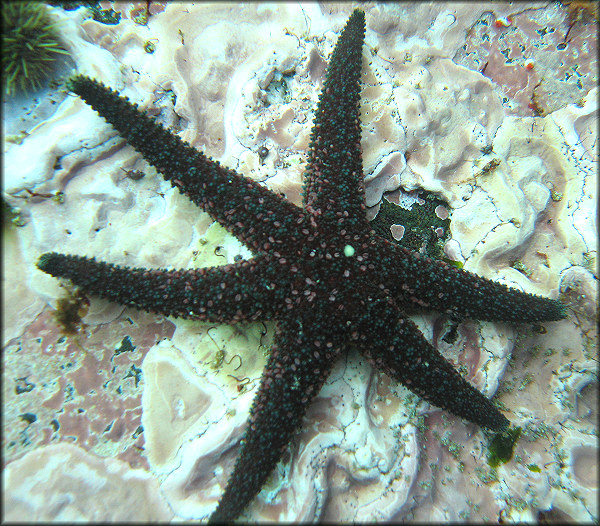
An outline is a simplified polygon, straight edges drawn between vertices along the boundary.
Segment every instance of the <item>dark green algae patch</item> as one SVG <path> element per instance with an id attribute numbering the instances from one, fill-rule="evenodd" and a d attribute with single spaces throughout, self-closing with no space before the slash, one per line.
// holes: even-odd
<path id="1" fill-rule="evenodd" d="M 492 468 L 496 468 L 501 464 L 507 463 L 512 458 L 515 446 L 521 434 L 521 430 L 520 426 L 515 428 L 510 428 L 499 433 L 494 436 L 488 446 L 488 463 Z"/>
<path id="2" fill-rule="evenodd" d="M 378 234 L 394 243 L 432 258 L 447 261 L 443 251 L 445 243 L 450 237 L 450 216 L 443 220 L 434 212 L 438 206 L 443 206 L 450 213 L 451 209 L 447 202 L 435 194 L 421 189 L 415 192 L 402 192 L 407 195 L 418 199 L 407 208 L 390 202 L 386 197 L 386 193 L 380 203 L 380 209 L 370 225 Z M 400 241 L 394 239 L 389 228 L 394 224 L 405 226 L 404 235 Z"/>

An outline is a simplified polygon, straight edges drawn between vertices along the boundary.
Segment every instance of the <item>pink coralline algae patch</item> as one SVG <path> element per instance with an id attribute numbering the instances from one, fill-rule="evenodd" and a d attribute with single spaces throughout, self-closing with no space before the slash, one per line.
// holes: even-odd
<path id="1" fill-rule="evenodd" d="M 405 231 L 405 227 L 401 225 L 393 224 L 390 227 L 390 231 L 392 235 L 395 240 L 400 241 L 404 235 Z"/>
<path id="2" fill-rule="evenodd" d="M 441 205 L 440 205 L 435 208 L 435 213 L 440 219 L 444 220 L 448 218 L 449 217 L 449 213 L 447 208 Z"/>
<path id="3" fill-rule="evenodd" d="M 571 453 L 574 460 L 572 466 L 573 473 L 575 477 L 580 483 L 586 487 L 598 487 L 598 473 L 596 467 L 597 450 L 592 446 L 581 446 L 573 449 Z"/>
<path id="4" fill-rule="evenodd" d="M 424 418 L 421 427 L 420 439 L 422 446 L 419 451 L 421 468 L 410 492 L 408 502 L 414 503 L 404 509 L 402 520 L 409 522 L 497 522 L 502 513 L 502 505 L 495 500 L 494 494 L 498 478 L 486 462 L 486 445 L 471 426 L 460 426 L 450 420 L 440 411 L 435 411 Z"/>
<path id="5" fill-rule="evenodd" d="M 42 445 L 66 441 L 103 456 L 109 455 L 124 460 L 133 467 L 146 466 L 147 462 L 141 454 L 144 443 L 141 425 L 141 397 L 143 385 L 141 363 L 148 349 L 158 340 L 172 336 L 174 328 L 171 322 L 150 315 L 130 313 L 112 324 L 85 327 L 75 336 L 64 336 L 49 311 L 45 311 L 29 327 L 21 337 L 13 339 L 5 348 L 4 359 L 12 374 L 3 381 L 3 395 L 5 404 L 2 444 L 5 461 L 10 461 Z"/>
<path id="6" fill-rule="evenodd" d="M 504 95 L 503 101 L 508 114 L 523 115 L 544 115 L 568 104 L 576 102 L 598 83 L 597 54 L 598 22 L 588 15 L 572 22 L 567 9 L 558 2 L 548 7 L 521 9 L 522 4 L 514 6 L 520 10 L 509 16 L 509 23 L 498 23 L 494 16 L 492 11 L 487 12 L 471 27 L 464 45 L 457 53 L 454 61 L 479 71 L 498 85 Z"/>
<path id="7" fill-rule="evenodd" d="M 477 332 L 477 327 L 475 323 L 471 321 L 466 321 L 461 324 L 457 331 L 457 339 L 449 338 L 450 332 L 443 322 L 443 318 L 439 318 L 434 325 L 434 342 L 437 348 L 441 349 L 445 354 L 445 356 L 454 361 L 456 367 L 463 372 L 466 377 L 474 384 L 481 388 L 485 387 L 485 381 L 482 377 L 481 372 L 488 357 L 481 356 L 485 350 L 481 349 L 482 339 Z"/>

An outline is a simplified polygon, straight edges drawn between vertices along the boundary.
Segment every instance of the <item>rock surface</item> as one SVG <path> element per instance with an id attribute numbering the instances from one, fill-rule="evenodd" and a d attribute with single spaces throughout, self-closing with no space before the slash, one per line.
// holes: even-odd
<path id="1" fill-rule="evenodd" d="M 536 327 L 463 321 L 452 344 L 442 341 L 450 322 L 440 315 L 415 319 L 424 333 L 481 391 L 496 395 L 509 419 L 524 430 L 511 461 L 492 470 L 487 462 L 487 439 L 481 430 L 420 401 L 351 353 L 336 368 L 309 412 L 295 444 L 243 517 L 255 520 L 506 520 L 536 520 L 541 512 L 582 521 L 597 520 L 596 435 L 596 257 L 597 87 L 596 22 L 582 14 L 566 49 L 557 49 L 569 26 L 569 14 L 561 5 L 416 4 L 364 4 L 367 24 L 362 93 L 363 154 L 368 206 L 376 207 L 386 191 L 423 189 L 440 195 L 449 205 L 452 238 L 445 246 L 446 256 L 473 272 L 529 292 L 560 298 L 570 306 L 569 319 Z M 212 326 L 141 313 L 92 298 L 78 306 L 83 319 L 77 334 L 65 336 L 53 313 L 61 297 L 74 294 L 34 267 L 39 254 L 51 250 L 90 256 L 120 264 L 148 267 L 190 267 L 226 264 L 251 253 L 174 190 L 77 97 L 52 90 L 32 99 L 4 100 L 7 135 L 4 145 L 4 200 L 18 210 L 17 226 L 4 225 L 4 409 L 5 509 L 26 520 L 139 520 L 204 519 L 213 511 L 231 469 L 273 332 L 273 325 Z M 301 178 L 313 110 L 329 55 L 352 5 L 250 4 L 246 5 L 169 3 L 139 26 L 132 5 L 121 4 L 123 18 L 117 26 L 95 22 L 84 8 L 69 12 L 53 8 L 76 68 L 119 90 L 194 146 L 300 205 Z M 34 114 L 42 98 L 59 101 L 39 119 L 18 112 L 24 104 Z M 126 503 L 133 498 L 149 503 L 133 510 Z M 102 498 L 89 499 L 90 491 L 101 491 Z M 83 471 L 94 474 L 82 483 Z"/>

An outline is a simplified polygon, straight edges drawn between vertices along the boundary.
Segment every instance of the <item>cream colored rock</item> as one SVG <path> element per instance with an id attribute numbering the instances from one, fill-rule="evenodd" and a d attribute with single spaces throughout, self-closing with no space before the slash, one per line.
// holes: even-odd
<path id="1" fill-rule="evenodd" d="M 126 463 L 109 458 L 100 458 L 76 446 L 64 443 L 40 448 L 9 464 L 3 472 L 3 519 L 12 522 L 45 522 L 54 521 L 65 522 L 82 521 L 105 522 L 152 522 L 167 521 L 173 518 L 173 514 L 160 492 L 158 481 L 143 469 L 132 470 Z"/>
<path id="2" fill-rule="evenodd" d="M 345 520 L 363 520 L 394 515 L 400 510 L 410 488 L 406 482 L 416 472 L 419 457 L 413 428 L 407 424 L 407 415 L 389 385 L 369 395 L 370 405 L 366 408 L 360 404 L 371 369 L 365 363 L 358 365 L 356 357 L 347 363 L 340 362 L 332 372 L 331 379 L 308 411 L 305 428 L 299 433 L 298 443 L 289 448 L 294 463 L 279 466 L 243 517 L 264 520 L 309 520 L 324 513 Z M 198 427 L 176 433 L 180 438 L 176 440 L 168 433 L 158 438 L 161 443 L 183 444 L 174 464 L 161 486 L 164 494 L 179 516 L 187 519 L 207 517 L 213 510 L 236 456 L 253 392 L 232 401 L 226 395 L 211 409 L 212 413 L 201 412 L 197 415 Z M 183 419 L 172 408 L 167 416 L 159 408 L 177 405 L 173 401 L 195 396 L 199 389 L 183 378 L 183 374 L 189 374 L 189 366 L 164 374 L 160 390 L 149 385 L 149 396 L 144 395 L 145 412 L 144 426 L 152 437 L 161 435 L 165 420 L 173 423 L 175 429 L 183 425 Z M 149 370 L 155 371 L 155 361 L 160 359 L 164 367 L 177 367 L 183 361 L 169 357 L 174 352 L 156 347 L 156 357 L 151 356 Z M 157 445 L 148 441 L 148 451 L 152 464 Z M 210 376 L 197 383 L 207 390 Z M 158 412 L 152 396 L 161 396 Z M 187 406 L 187 401 L 178 403 L 181 412 Z M 383 499 L 377 498 L 382 492 L 388 496 Z"/>

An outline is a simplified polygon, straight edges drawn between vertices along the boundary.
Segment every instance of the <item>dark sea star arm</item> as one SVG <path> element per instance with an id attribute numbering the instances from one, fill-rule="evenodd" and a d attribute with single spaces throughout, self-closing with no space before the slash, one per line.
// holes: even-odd
<path id="1" fill-rule="evenodd" d="M 79 74 L 69 80 L 68 87 L 102 116 L 134 148 L 170 182 L 250 248 L 256 251 L 262 250 L 269 237 L 286 237 L 292 244 L 299 238 L 299 224 L 305 220 L 305 213 L 298 207 L 254 181 L 242 176 L 207 157 L 164 128 L 161 124 L 137 109 L 136 105 L 99 82 Z"/>
<path id="2" fill-rule="evenodd" d="M 331 225 L 352 226 L 363 229 L 368 229 L 365 216 L 364 191 L 361 148 L 360 99 L 360 79 L 362 63 L 362 49 L 365 27 L 364 13 L 356 9 L 350 17 L 336 44 L 330 60 L 314 119 L 303 194 L 303 201 L 309 213 L 317 213 L 320 221 Z"/>
<path id="3" fill-rule="evenodd" d="M 559 301 L 536 295 L 525 293 L 455 267 L 444 262 L 425 257 L 399 246 L 386 242 L 374 257 L 379 263 L 381 269 L 381 278 L 399 306 L 413 306 L 447 313 L 457 318 L 466 318 L 491 321 L 524 322 L 553 321 L 566 317 L 566 306 Z"/>
<path id="4" fill-rule="evenodd" d="M 377 299 L 369 304 L 360 327 L 358 345 L 361 352 L 376 368 L 381 370 L 433 405 L 449 411 L 469 421 L 494 430 L 501 430 L 509 425 L 509 421 L 488 399 L 461 376 L 452 365 L 427 341 L 413 322 L 403 317 L 398 310 L 389 300 Z"/>
<path id="5" fill-rule="evenodd" d="M 300 426 L 307 408 L 318 393 L 333 365 L 337 351 L 335 347 L 315 346 L 317 338 L 313 322 L 303 324 L 297 320 L 280 322 L 268 362 L 262 377 L 260 386 L 254 400 L 238 457 L 218 506 L 211 516 L 209 522 L 226 523 L 235 519 L 258 493 L 281 457 L 295 432 Z"/>
<path id="6" fill-rule="evenodd" d="M 243 320 L 273 320 L 276 311 L 284 309 L 282 297 L 285 287 L 281 283 L 285 281 L 270 256 L 261 256 L 229 265 L 197 269 L 175 270 L 151 269 L 123 267 L 83 257 L 51 253 L 46 253 L 39 257 L 37 265 L 41 270 L 55 277 L 67 278 L 84 291 L 123 305 L 170 316 L 225 323 L 230 323 Z"/>

